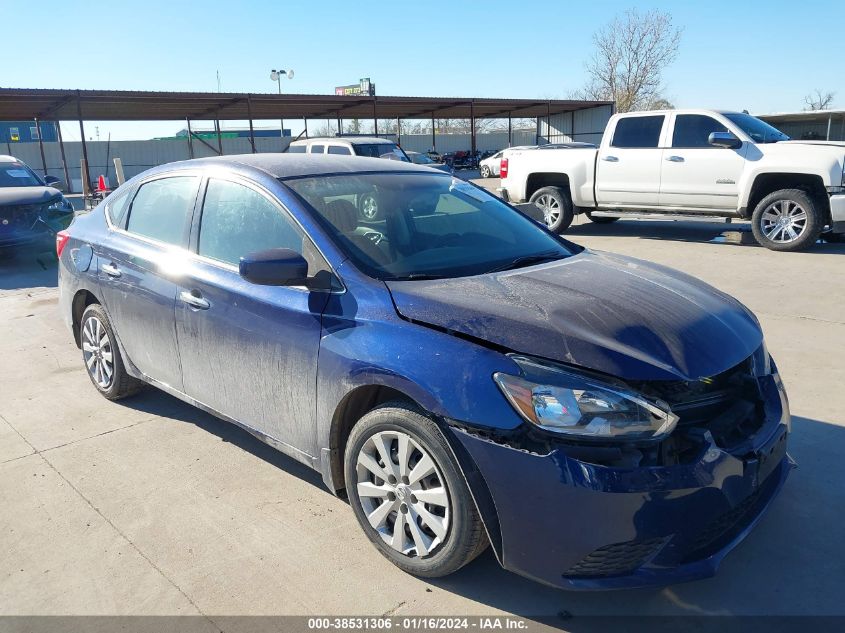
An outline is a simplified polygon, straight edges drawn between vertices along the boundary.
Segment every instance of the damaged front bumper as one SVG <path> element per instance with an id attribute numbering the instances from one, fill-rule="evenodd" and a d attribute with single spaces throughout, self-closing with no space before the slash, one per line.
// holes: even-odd
<path id="1" fill-rule="evenodd" d="M 628 468 L 609 467 L 575 459 L 561 447 L 544 455 L 499 443 L 465 428 L 453 428 L 454 436 L 477 467 L 480 478 L 467 477 L 476 499 L 488 493 L 495 511 L 501 563 L 507 569 L 557 587 L 572 589 L 612 589 L 663 585 L 713 576 L 723 558 L 750 532 L 783 485 L 794 463 L 785 451 L 790 427 L 788 403 L 777 375 L 760 378 L 766 418 L 756 434 L 743 444 L 741 454 L 722 449 L 707 430 L 701 433 L 701 448 L 695 460 L 678 465 Z"/>

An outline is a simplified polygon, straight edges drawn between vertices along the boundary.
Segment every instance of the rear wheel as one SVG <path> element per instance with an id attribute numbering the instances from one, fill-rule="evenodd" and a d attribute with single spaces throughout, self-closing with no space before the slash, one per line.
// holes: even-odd
<path id="1" fill-rule="evenodd" d="M 452 573 L 473 559 L 485 549 L 487 542 L 481 521 L 462 475 L 441 432 L 432 420 L 401 403 L 388 403 L 369 412 L 356 424 L 349 437 L 344 457 L 346 486 L 350 502 L 359 524 L 379 551 L 402 570 L 419 576 L 438 577 Z"/>
<path id="2" fill-rule="evenodd" d="M 590 221 L 597 224 L 609 224 L 615 222 L 621 218 L 617 217 L 595 216 L 592 212 L 588 211 L 584 213 Z"/>
<path id="3" fill-rule="evenodd" d="M 569 193 L 564 189 L 557 187 L 543 187 L 535 192 L 528 201 L 542 211 L 545 224 L 552 232 L 563 233 L 571 224 L 574 217 L 574 210 Z"/>
<path id="4" fill-rule="evenodd" d="M 817 241 L 825 223 L 818 205 L 806 192 L 796 189 L 785 189 L 771 193 L 759 202 L 752 215 L 752 231 L 759 244 L 776 251 L 797 251 L 805 249 Z"/>
<path id="5" fill-rule="evenodd" d="M 91 304 L 84 310 L 80 324 L 80 335 L 84 363 L 89 377 L 97 390 L 107 399 L 116 400 L 136 394 L 145 384 L 127 374 L 110 322 L 103 308 L 98 304 Z"/>
<path id="6" fill-rule="evenodd" d="M 482 165 L 480 170 L 480 174 L 481 178 L 490 178 L 492 174 L 491 173 L 490 167 L 486 165 Z"/>

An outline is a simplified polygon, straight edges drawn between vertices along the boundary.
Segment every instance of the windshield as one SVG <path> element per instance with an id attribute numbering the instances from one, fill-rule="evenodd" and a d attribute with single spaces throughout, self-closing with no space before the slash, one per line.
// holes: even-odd
<path id="1" fill-rule="evenodd" d="M 8 163 L 0 163 L 0 187 L 15 187 L 38 186 L 44 186 L 44 184 L 38 177 L 27 165 L 17 162 L 12 162 Z"/>
<path id="2" fill-rule="evenodd" d="M 508 269 L 567 257 L 581 248 L 559 239 L 542 229 L 533 221 L 486 192 L 466 182 L 447 175 L 404 173 L 389 173 L 344 175 L 284 180 L 285 184 L 306 201 L 335 240 L 359 268 L 372 277 L 383 280 L 400 280 L 467 276 Z"/>
<path id="3" fill-rule="evenodd" d="M 418 164 L 430 164 L 434 162 L 427 156 L 423 154 L 411 154 L 411 159 L 413 163 Z"/>
<path id="4" fill-rule="evenodd" d="M 789 140 L 790 137 L 763 121 L 746 113 L 725 113 L 724 116 L 739 127 L 754 141 L 758 143 L 771 143 Z"/>
<path id="5" fill-rule="evenodd" d="M 354 143 L 354 150 L 357 156 L 381 158 L 409 162 L 407 157 L 401 149 L 396 145 L 392 143 L 380 143 L 362 144 Z"/>

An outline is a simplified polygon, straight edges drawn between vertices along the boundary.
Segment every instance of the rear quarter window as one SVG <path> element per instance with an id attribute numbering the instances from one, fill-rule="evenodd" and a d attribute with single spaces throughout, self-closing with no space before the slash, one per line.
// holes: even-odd
<path id="1" fill-rule="evenodd" d="M 288 147 L 287 152 L 290 153 L 306 153 L 306 146 L 304 145 L 292 145 Z"/>

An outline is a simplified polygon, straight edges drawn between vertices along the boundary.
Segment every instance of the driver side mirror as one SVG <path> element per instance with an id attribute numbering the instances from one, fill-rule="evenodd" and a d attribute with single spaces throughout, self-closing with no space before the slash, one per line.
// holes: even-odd
<path id="1" fill-rule="evenodd" d="M 308 270 L 308 264 L 303 256 L 289 249 L 278 248 L 250 253 L 240 258 L 239 267 L 239 273 L 242 278 L 257 285 L 281 286 L 309 286 L 307 274 Z"/>
<path id="2" fill-rule="evenodd" d="M 739 149 L 742 145 L 742 141 L 731 132 L 711 132 L 708 138 L 708 143 L 713 146 L 722 148 L 733 149 Z"/>
<path id="3" fill-rule="evenodd" d="M 54 176 L 46 175 L 43 179 L 46 185 L 52 187 L 61 191 L 64 191 L 64 184 L 62 180 Z"/>

